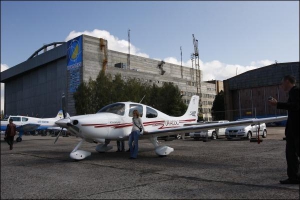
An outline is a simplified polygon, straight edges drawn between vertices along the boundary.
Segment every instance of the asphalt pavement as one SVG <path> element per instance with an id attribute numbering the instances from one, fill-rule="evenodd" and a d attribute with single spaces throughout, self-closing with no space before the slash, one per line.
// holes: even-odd
<path id="1" fill-rule="evenodd" d="M 286 178 L 285 144 L 283 137 L 284 127 L 269 127 L 267 137 L 260 144 L 246 140 L 233 140 L 229 141 L 223 138 L 208 142 L 198 141 L 188 138 L 181 140 L 165 141 L 159 140 L 161 145 L 165 144 L 174 148 L 174 152 L 165 157 L 158 157 L 155 153 L 152 144 L 146 140 L 140 141 L 138 158 L 134 160 L 129 159 L 129 152 L 120 153 L 116 152 L 116 142 L 112 141 L 113 149 L 105 153 L 99 153 L 94 150 L 97 144 L 84 142 L 80 149 L 92 152 L 91 157 L 81 161 L 74 161 L 69 158 L 69 154 L 78 143 L 80 139 L 73 136 L 69 137 L 60 137 L 56 144 L 53 144 L 56 137 L 46 136 L 23 136 L 23 142 L 15 143 L 12 151 L 1 136 L 1 199 L 143 199 L 299 199 L 299 185 L 281 185 L 278 181 Z M 125 146 L 129 148 L 126 141 Z"/>

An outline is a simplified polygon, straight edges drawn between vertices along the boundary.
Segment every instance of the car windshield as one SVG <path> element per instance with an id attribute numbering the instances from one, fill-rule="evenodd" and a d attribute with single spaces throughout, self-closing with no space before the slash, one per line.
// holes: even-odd
<path id="1" fill-rule="evenodd" d="M 111 104 L 107 106 L 104 107 L 97 112 L 98 113 L 103 113 L 105 112 L 117 114 L 123 116 L 125 112 L 125 104 L 121 103 L 114 103 L 116 104 Z"/>

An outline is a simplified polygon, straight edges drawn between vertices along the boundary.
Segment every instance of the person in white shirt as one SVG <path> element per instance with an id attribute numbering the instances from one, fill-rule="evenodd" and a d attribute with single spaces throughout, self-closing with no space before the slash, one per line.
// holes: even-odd
<path id="1" fill-rule="evenodd" d="M 132 117 L 133 124 L 132 131 L 130 135 L 129 136 L 129 143 L 128 141 L 130 152 L 130 159 L 135 159 L 137 158 L 138 150 L 138 140 L 140 135 L 144 133 L 147 133 L 144 128 L 142 120 L 138 111 L 136 110 L 134 110 L 133 113 L 133 119 Z"/>

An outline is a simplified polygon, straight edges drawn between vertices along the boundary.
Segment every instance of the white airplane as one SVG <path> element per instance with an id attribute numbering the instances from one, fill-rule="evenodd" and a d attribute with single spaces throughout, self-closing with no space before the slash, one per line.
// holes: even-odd
<path id="1" fill-rule="evenodd" d="M 22 141 L 22 136 L 24 132 L 28 132 L 38 130 L 47 130 L 45 129 L 52 130 L 60 130 L 61 128 L 57 125 L 55 123 L 56 121 L 64 118 L 64 115 L 62 110 L 60 110 L 55 118 L 38 118 L 18 115 L 14 116 L 11 115 L 7 120 L 3 121 L 1 121 L 1 131 L 5 131 L 9 122 L 10 119 L 13 119 L 13 122 L 16 126 L 19 133 L 19 137 L 16 138 L 17 143 Z"/>
<path id="2" fill-rule="evenodd" d="M 269 122 L 282 121 L 287 119 L 287 116 L 258 119 L 211 124 L 196 125 L 198 113 L 199 96 L 194 95 L 191 99 L 190 103 L 186 112 L 182 117 L 175 117 L 169 116 L 149 106 L 138 103 L 130 102 L 119 102 L 108 105 L 99 110 L 96 114 L 84 115 L 69 117 L 59 120 L 55 123 L 60 127 L 65 128 L 70 132 L 82 139 L 70 154 L 71 159 L 81 160 L 91 155 L 89 151 L 78 150 L 84 140 L 91 143 L 101 143 L 96 146 L 96 151 L 101 152 L 105 152 L 113 148 L 112 146 L 108 146 L 111 140 L 128 140 L 128 138 L 132 128 L 132 114 L 135 109 L 139 111 L 147 134 L 140 135 L 139 139 L 149 139 L 154 146 L 156 154 L 160 156 L 166 156 L 175 150 L 173 148 L 166 146 L 159 146 L 157 139 L 158 136 L 164 136 L 178 134 L 184 134 L 188 132 L 193 132 L 203 130 L 207 130 L 212 128 L 227 127 L 245 124 L 259 124 L 265 122 Z M 59 133 L 54 143 L 56 142 L 60 134 Z"/>

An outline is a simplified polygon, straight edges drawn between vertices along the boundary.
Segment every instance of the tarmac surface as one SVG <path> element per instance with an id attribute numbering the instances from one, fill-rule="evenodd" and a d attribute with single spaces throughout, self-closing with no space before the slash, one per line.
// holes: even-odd
<path id="1" fill-rule="evenodd" d="M 84 142 L 80 149 L 92 152 L 92 156 L 80 161 L 74 161 L 69 158 L 69 154 L 78 143 L 80 139 L 73 136 L 69 137 L 60 137 L 56 144 L 53 144 L 56 137 L 46 136 L 23 136 L 23 141 L 19 143 L 15 142 L 13 150 L 9 150 L 9 147 L 1 134 L 1 199 L 299 199 L 299 185 L 279 185 L 279 180 L 286 179 L 285 143 L 284 138 L 284 127 L 268 127 L 268 136 L 260 144 L 246 140 L 233 140 L 229 141 L 223 138 L 208 142 L 196 141 L 190 138 L 182 140 L 165 141 L 159 140 L 163 144 L 173 147 L 175 151 L 166 157 L 158 157 L 155 153 L 152 144 L 146 140 L 139 141 L 139 154 L 136 160 L 129 159 L 129 153 L 116 153 L 116 141 L 111 142 L 114 148 L 107 153 L 99 153 L 94 150 L 97 144 Z M 126 150 L 128 147 L 127 142 L 125 142 Z"/>

